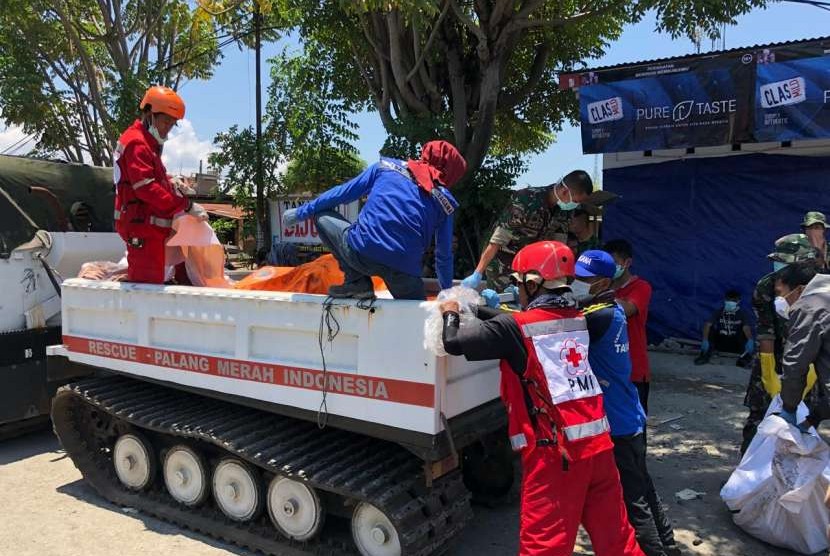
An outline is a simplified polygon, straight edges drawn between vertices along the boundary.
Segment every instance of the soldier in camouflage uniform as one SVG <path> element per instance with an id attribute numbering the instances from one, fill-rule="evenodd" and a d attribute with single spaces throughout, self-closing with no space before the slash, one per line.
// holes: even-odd
<path id="1" fill-rule="evenodd" d="M 763 418 L 771 401 L 770 390 L 775 394 L 780 387 L 780 380 L 775 380 L 781 369 L 781 359 L 786 336 L 786 321 L 776 313 L 774 302 L 776 296 L 775 289 L 775 282 L 781 270 L 788 265 L 795 263 L 810 264 L 805 261 L 815 261 L 816 253 L 805 234 L 789 234 L 778 239 L 775 243 L 775 251 L 768 256 L 774 263 L 774 271 L 762 277 L 758 282 L 753 293 L 752 303 L 756 316 L 756 337 L 759 348 L 754 356 L 752 369 L 744 401 L 744 405 L 750 410 L 743 431 L 743 440 L 741 448 L 741 455 L 745 452 L 757 431 L 757 427 Z"/>
<path id="2" fill-rule="evenodd" d="M 544 187 L 524 189 L 514 192 L 507 206 L 498 217 L 488 245 L 482 255 L 474 273 L 463 280 L 463 285 L 477 289 L 486 273 L 488 285 L 501 292 L 511 284 L 510 275 L 511 263 L 517 251 L 531 243 L 546 240 L 566 241 L 573 212 L 581 202 L 586 201 L 593 191 L 592 179 L 585 171 L 577 170 L 565 176 L 560 182 Z"/>
<path id="3" fill-rule="evenodd" d="M 830 274 L 830 256 L 828 256 L 828 245 L 826 239 L 827 222 L 826 217 L 823 213 L 816 211 L 807 212 L 801 225 L 803 232 L 808 238 L 812 246 L 816 249 L 817 255 L 817 270 L 821 273 L 826 274 Z"/>

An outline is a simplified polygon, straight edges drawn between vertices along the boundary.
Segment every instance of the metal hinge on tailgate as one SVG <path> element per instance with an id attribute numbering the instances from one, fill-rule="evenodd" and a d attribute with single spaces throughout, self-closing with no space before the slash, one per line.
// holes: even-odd
<path id="1" fill-rule="evenodd" d="M 445 414 L 441 411 L 440 415 L 442 423 L 444 427 L 444 432 L 447 436 L 451 454 L 447 457 L 437 461 L 431 462 L 424 462 L 426 483 L 428 487 L 432 487 L 433 481 L 445 475 L 459 466 L 459 457 L 448 421 Z"/>

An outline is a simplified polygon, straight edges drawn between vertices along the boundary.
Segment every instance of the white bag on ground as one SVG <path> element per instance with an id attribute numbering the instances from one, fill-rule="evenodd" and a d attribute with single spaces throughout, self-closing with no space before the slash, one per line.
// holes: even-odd
<path id="1" fill-rule="evenodd" d="M 470 288 L 459 286 L 455 286 L 440 292 L 437 297 L 437 301 L 425 301 L 420 306 L 427 309 L 429 313 L 424 325 L 424 348 L 442 357 L 447 355 L 443 345 L 443 318 L 439 310 L 439 305 L 441 301 L 453 300 L 458 302 L 460 307 L 460 324 L 462 328 L 475 318 L 471 308 L 481 303 L 481 298 L 478 292 Z"/>
<path id="2" fill-rule="evenodd" d="M 773 413 L 781 411 L 782 405 L 778 395 L 773 401 L 754 438 L 739 465 L 721 491 L 721 497 L 733 513 L 733 521 L 748 533 L 768 543 L 804 554 L 812 554 L 828 549 L 826 529 L 830 519 L 830 512 L 823 502 L 830 479 L 830 448 L 811 427 L 810 434 L 805 434 Z M 806 418 L 808 410 L 802 402 L 797 410 L 799 422 Z"/>

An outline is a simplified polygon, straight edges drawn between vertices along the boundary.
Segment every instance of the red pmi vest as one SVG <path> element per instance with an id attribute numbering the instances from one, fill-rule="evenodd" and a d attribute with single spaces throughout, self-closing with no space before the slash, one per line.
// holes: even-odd
<path id="1" fill-rule="evenodd" d="M 507 409 L 511 444 L 514 450 L 533 449 L 538 446 L 553 446 L 558 448 L 566 459 L 580 460 L 612 448 L 609 424 L 604 410 L 601 387 L 589 364 L 588 357 L 589 339 L 585 317 L 576 309 L 537 308 L 529 311 L 515 313 L 514 317 L 522 333 L 528 354 L 527 365 L 524 375 L 517 374 L 505 360 L 501 362 L 501 395 Z"/>

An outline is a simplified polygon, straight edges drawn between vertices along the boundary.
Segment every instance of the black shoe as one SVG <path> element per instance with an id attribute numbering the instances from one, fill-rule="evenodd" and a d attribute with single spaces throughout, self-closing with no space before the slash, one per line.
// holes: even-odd
<path id="1" fill-rule="evenodd" d="M 355 281 L 340 285 L 330 286 L 328 293 L 330 297 L 337 298 L 351 298 L 364 300 L 375 298 L 373 287 L 370 281 Z"/>
<path id="2" fill-rule="evenodd" d="M 743 368 L 748 367 L 752 361 L 752 354 L 745 353 L 738 358 L 736 362 L 736 366 Z"/>
<path id="3" fill-rule="evenodd" d="M 698 357 L 694 360 L 694 364 L 697 365 L 701 365 L 708 364 L 712 355 L 708 352 L 703 352 L 705 353 L 700 353 Z"/>

